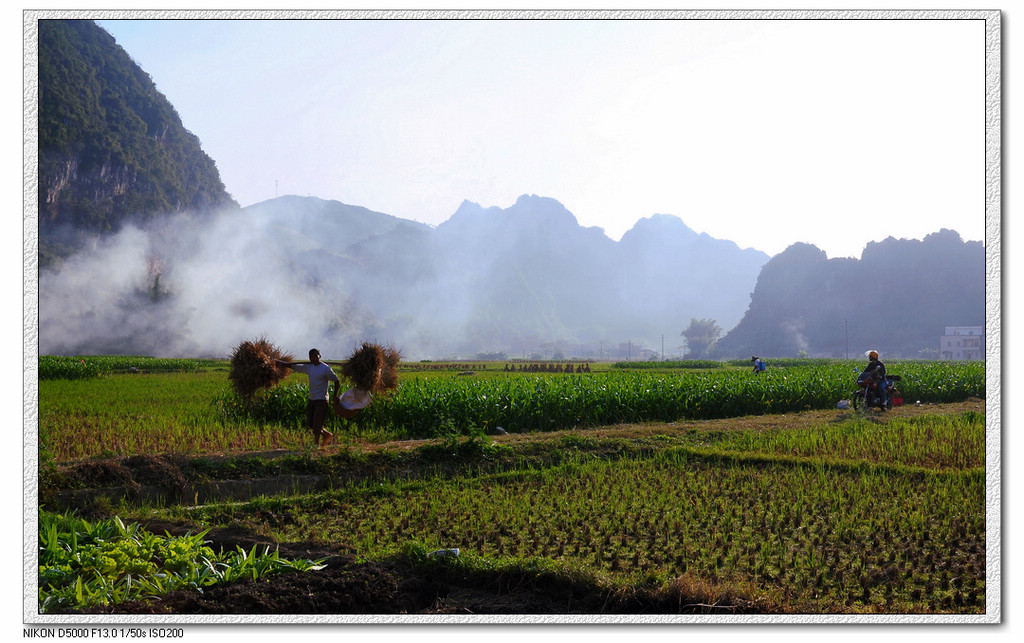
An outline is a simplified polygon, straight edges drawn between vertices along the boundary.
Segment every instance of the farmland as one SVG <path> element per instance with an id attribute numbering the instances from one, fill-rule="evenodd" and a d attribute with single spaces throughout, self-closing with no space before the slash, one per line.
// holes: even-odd
<path id="1" fill-rule="evenodd" d="M 73 496 L 82 513 L 213 534 L 242 529 L 253 540 L 329 556 L 319 578 L 335 570 L 448 579 L 424 604 L 378 596 L 376 609 L 441 613 L 456 608 L 487 612 L 836 613 L 983 614 L 987 605 L 984 365 L 965 363 L 889 364 L 910 404 L 886 412 L 838 410 L 835 403 L 851 394 L 856 364 L 808 360 L 754 375 L 738 365 L 595 366 L 590 373 L 509 371 L 503 364 L 407 365 L 396 393 L 382 397 L 354 421 L 331 419 L 338 439 L 330 448 L 314 452 L 302 427 L 304 380 L 294 376 L 252 401 L 231 394 L 225 363 L 129 370 L 40 381 L 39 419 L 41 495 L 54 505 Z M 287 480 L 275 493 L 263 491 L 241 502 L 199 497 L 213 482 L 242 479 Z M 161 484 L 173 492 L 161 500 L 139 501 L 131 491 Z M 88 488 L 116 488 L 121 495 L 87 494 Z M 301 489 L 298 481 L 313 478 L 328 484 Z M 459 555 L 439 559 L 428 552 L 456 549 Z M 145 612 L 145 604 L 107 608 Z M 360 610 L 337 604 L 332 613 Z"/>

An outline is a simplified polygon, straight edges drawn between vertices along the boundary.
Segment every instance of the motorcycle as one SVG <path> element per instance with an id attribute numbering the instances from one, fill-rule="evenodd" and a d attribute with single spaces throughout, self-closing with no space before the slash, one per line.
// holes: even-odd
<path id="1" fill-rule="evenodd" d="M 902 395 L 895 385 L 902 379 L 900 375 L 886 375 L 884 381 L 869 374 L 862 373 L 857 380 L 858 389 L 853 394 L 852 399 L 853 409 L 858 410 L 874 407 L 884 410 L 891 410 L 893 406 L 903 405 Z M 885 386 L 885 402 L 883 405 L 881 386 Z"/>

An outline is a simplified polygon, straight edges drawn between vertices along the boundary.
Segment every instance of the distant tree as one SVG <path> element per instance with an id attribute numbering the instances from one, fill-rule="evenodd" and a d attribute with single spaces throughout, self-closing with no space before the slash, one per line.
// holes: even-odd
<path id="1" fill-rule="evenodd" d="M 685 337 L 688 349 L 686 357 L 691 358 L 703 358 L 707 356 L 711 347 L 722 333 L 723 329 L 712 319 L 703 318 L 701 319 L 691 318 L 689 327 L 681 332 L 681 336 Z"/>

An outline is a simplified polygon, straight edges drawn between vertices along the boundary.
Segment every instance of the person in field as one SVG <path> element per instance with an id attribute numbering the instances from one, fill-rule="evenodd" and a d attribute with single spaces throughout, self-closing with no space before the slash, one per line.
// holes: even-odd
<path id="1" fill-rule="evenodd" d="M 759 373 L 766 370 L 766 366 L 763 360 L 755 356 L 750 359 L 753 363 L 753 373 Z"/>
<path id="2" fill-rule="evenodd" d="M 306 425 L 313 433 L 314 443 L 317 448 L 328 445 L 333 440 L 333 434 L 323 428 L 329 409 L 329 393 L 330 383 L 334 382 L 334 399 L 338 398 L 340 394 L 340 380 L 329 365 L 322 362 L 320 352 L 315 347 L 309 350 L 309 363 L 289 362 L 277 359 L 275 361 L 296 371 L 307 375 L 309 382 L 309 391 L 306 412 Z"/>
<path id="3" fill-rule="evenodd" d="M 880 393 L 883 409 L 887 399 L 886 380 L 885 382 L 886 370 L 884 365 L 879 359 L 878 351 L 872 350 L 868 352 L 869 362 L 859 377 L 857 381 L 864 381 L 870 379 L 878 384 L 878 389 Z"/>

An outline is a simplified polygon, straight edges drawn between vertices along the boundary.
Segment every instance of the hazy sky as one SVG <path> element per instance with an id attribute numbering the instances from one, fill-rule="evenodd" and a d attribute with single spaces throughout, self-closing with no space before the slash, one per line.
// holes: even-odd
<path id="1" fill-rule="evenodd" d="M 151 77 L 216 163 L 228 191 L 243 206 L 286 194 L 311 195 L 437 225 L 453 214 L 463 200 L 505 208 L 523 193 L 547 196 L 562 202 L 584 226 L 598 226 L 616 240 L 639 219 L 658 213 L 676 215 L 695 230 L 774 254 L 799 241 L 812 243 L 834 256 L 859 256 L 865 243 L 888 236 L 918 238 L 946 226 L 975 241 L 985 237 L 985 37 L 983 21 L 866 19 L 818 20 L 98 20 Z"/>

